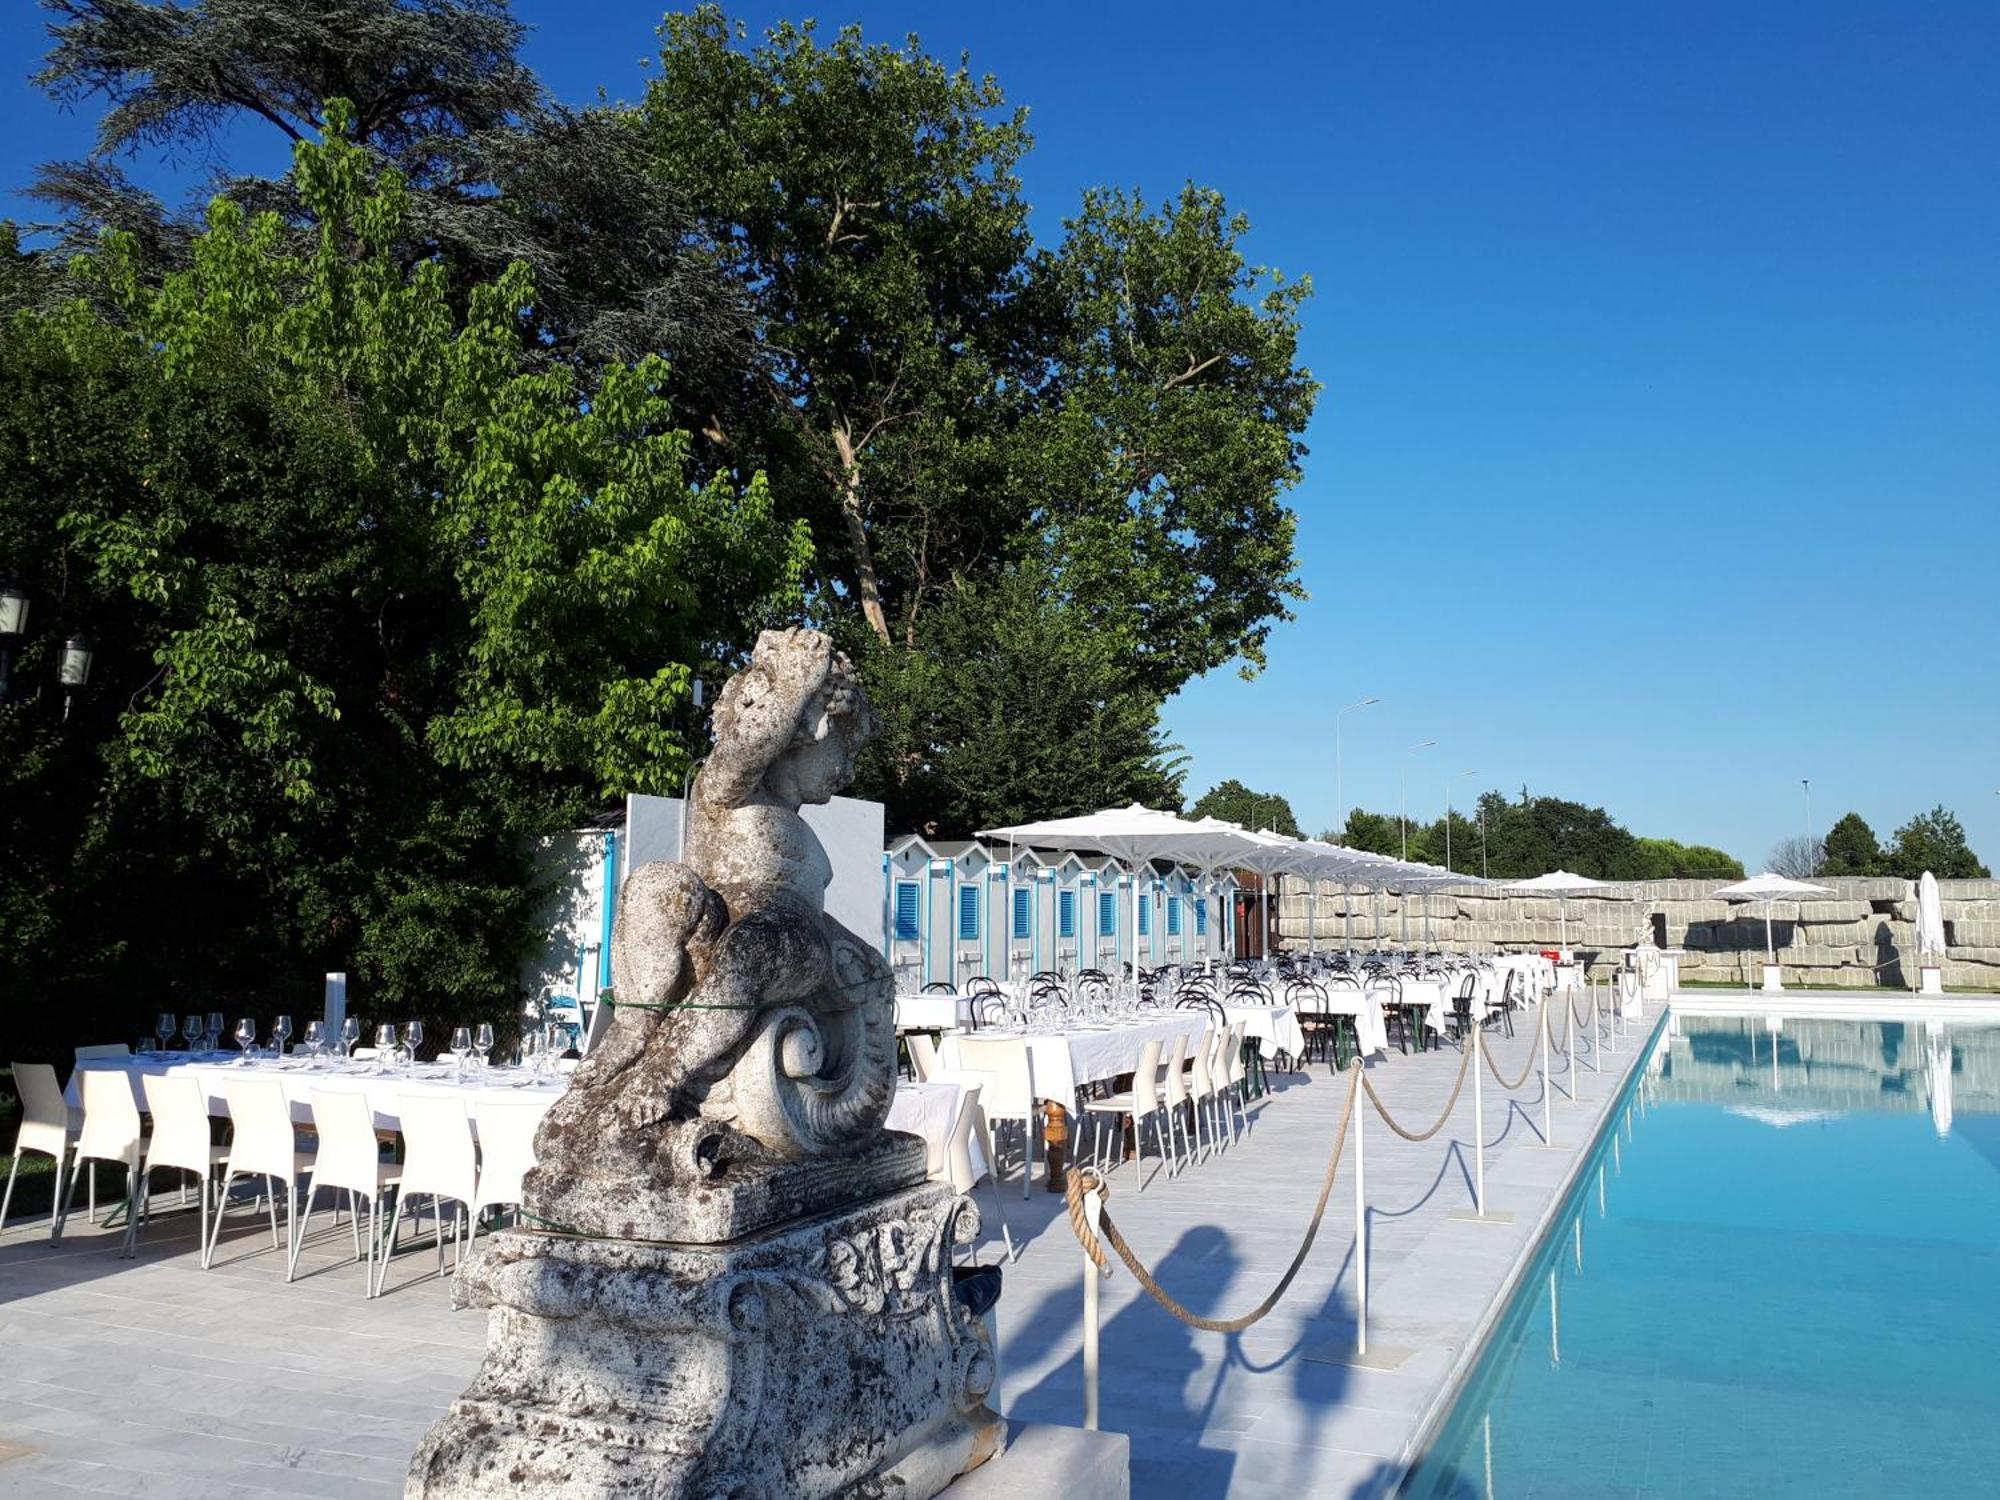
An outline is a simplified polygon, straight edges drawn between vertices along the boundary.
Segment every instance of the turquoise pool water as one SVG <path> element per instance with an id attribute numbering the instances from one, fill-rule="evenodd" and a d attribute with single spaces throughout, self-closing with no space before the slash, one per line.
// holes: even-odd
<path id="1" fill-rule="evenodd" d="M 1400 1491 L 1414 1498 L 2000 1496 L 2000 1028 L 1788 1020 L 1774 1035 L 1763 1020 L 1687 1020 L 1662 1042 L 1653 1070 L 1593 1156 L 1431 1450 Z"/>

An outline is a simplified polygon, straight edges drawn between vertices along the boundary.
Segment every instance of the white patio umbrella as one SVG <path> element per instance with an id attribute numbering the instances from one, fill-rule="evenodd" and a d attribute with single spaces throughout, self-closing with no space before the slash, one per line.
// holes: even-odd
<path id="1" fill-rule="evenodd" d="M 1131 953 L 1136 977 L 1140 956 L 1138 945 L 1141 865 L 1157 858 L 1198 863 L 1227 852 L 1243 842 L 1241 832 L 1214 820 L 1190 821 L 1172 813 L 1137 804 L 1070 817 L 977 831 L 978 838 L 1007 839 L 1034 846 L 1101 853 L 1126 863 L 1133 882 Z"/>
<path id="2" fill-rule="evenodd" d="M 1932 872 L 1925 870 L 1917 884 L 1917 943 L 1920 957 L 1935 957 L 1942 959 L 1946 949 L 1941 900 L 1936 879 Z"/>
<path id="3" fill-rule="evenodd" d="M 1713 897 L 1732 902 L 1763 901 L 1767 931 L 1767 963 L 1776 964 L 1772 932 L 1772 907 L 1778 899 L 1799 902 L 1817 897 L 1835 895 L 1833 888 L 1793 879 L 1767 871 L 1754 877 L 1719 888 L 1711 893 Z"/>
<path id="4" fill-rule="evenodd" d="M 1566 903 L 1569 895 L 1610 888 L 1610 883 L 1559 869 L 1540 876 L 1506 885 L 1502 888 L 1512 893 L 1554 895 L 1559 899 L 1559 950 L 1567 954 L 1566 919 Z"/>

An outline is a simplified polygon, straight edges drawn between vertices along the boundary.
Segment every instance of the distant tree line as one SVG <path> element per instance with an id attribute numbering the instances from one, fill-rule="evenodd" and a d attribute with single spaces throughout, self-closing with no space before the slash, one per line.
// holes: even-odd
<path id="1" fill-rule="evenodd" d="M 1773 851 L 1771 868 L 1804 879 L 1814 875 L 1884 877 L 1915 880 L 1928 871 L 1940 879 L 1989 878 L 1990 871 L 1971 848 L 1961 821 L 1941 804 L 1926 812 L 1920 813 L 1898 828 L 1885 848 L 1869 824 L 1857 812 L 1846 813 L 1829 828 L 1824 838 L 1802 848 L 1788 843 Z M 1806 845 L 1802 835 L 1797 845 Z"/>

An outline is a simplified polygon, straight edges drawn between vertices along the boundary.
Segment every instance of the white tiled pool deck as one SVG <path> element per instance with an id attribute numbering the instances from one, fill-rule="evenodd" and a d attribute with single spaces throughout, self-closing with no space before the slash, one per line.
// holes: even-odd
<path id="1" fill-rule="evenodd" d="M 198 1267 L 191 1214 L 163 1213 L 144 1230 L 136 1262 L 117 1259 L 117 1238 L 80 1226 L 51 1248 L 43 1225 L 17 1223 L 0 1240 L 0 1496 L 395 1496 L 418 1438 L 469 1379 L 484 1345 L 484 1316 L 451 1311 L 428 1248 L 397 1258 L 384 1299 L 364 1302 L 344 1232 L 309 1247 L 291 1286 L 265 1229 L 240 1208 L 209 1273 Z M 1371 1117 L 1368 1127 L 1372 1346 L 1410 1351 L 1393 1371 L 1331 1362 L 1352 1340 L 1352 1169 L 1345 1163 L 1317 1245 L 1289 1294 L 1269 1318 L 1237 1337 L 1192 1331 L 1152 1303 L 1121 1270 L 1103 1288 L 1103 1426 L 1131 1434 L 1134 1495 L 1277 1497 L 1381 1495 L 1393 1488 L 1423 1424 L 1636 1058 L 1651 1017 L 1607 1049 L 1597 1072 L 1584 1040 L 1573 1102 L 1559 1055 L 1553 1109 L 1556 1150 L 1538 1150 L 1542 1095 L 1535 1077 L 1506 1105 L 1486 1080 L 1487 1202 L 1513 1222 L 1477 1224 L 1450 1217 L 1471 1207 L 1473 1101 L 1469 1082 L 1446 1129 L 1422 1144 L 1397 1139 Z M 1257 1303 L 1294 1254 L 1320 1180 L 1346 1086 L 1319 1065 L 1309 1078 L 1287 1077 L 1253 1110 L 1254 1130 L 1226 1153 L 1138 1190 L 1130 1166 L 1114 1174 L 1111 1213 L 1162 1283 L 1200 1314 L 1229 1318 Z M 1014 1178 L 1001 1191 L 1021 1257 L 1009 1270 L 1000 1312 L 1003 1412 L 1013 1420 L 1075 1424 L 1081 1420 L 1081 1257 L 1058 1200 L 1038 1187 L 1028 1202 Z M 1422 1129 L 1436 1116 L 1460 1070 L 1458 1050 L 1382 1060 L 1370 1076 L 1399 1118 Z M 1518 1074 L 1533 1044 L 1523 1035 L 1491 1043 L 1497 1066 Z M 993 1232 L 992 1197 L 985 1187 L 976 1196 Z M 991 1231 L 982 1258 L 1001 1253 Z"/>

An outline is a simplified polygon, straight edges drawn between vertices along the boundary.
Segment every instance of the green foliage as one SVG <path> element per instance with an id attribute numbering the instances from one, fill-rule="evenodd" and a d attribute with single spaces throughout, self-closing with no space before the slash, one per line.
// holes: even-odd
<path id="1" fill-rule="evenodd" d="M 432 1016 L 506 1015 L 534 901 L 521 842 L 627 790 L 678 790 L 699 720 L 688 690 L 698 667 L 735 657 L 759 624 L 797 613 L 808 552 L 804 529 L 776 523 L 766 485 L 687 481 L 688 436 L 672 428 L 658 361 L 603 369 L 590 396 L 563 366 L 523 372 L 522 341 L 534 289 L 524 267 L 456 298 L 439 264 L 398 261 L 408 194 L 397 174 L 372 175 L 336 100 L 331 140 L 299 145 L 293 177 L 317 227 L 308 241 L 218 199 L 184 269 L 152 285 L 121 235 L 78 267 L 109 309 L 16 315 L 0 355 L 0 552 L 28 574 L 42 603 L 21 675 L 44 682 L 59 621 L 87 619 L 101 640 L 91 688 L 64 730 L 31 699 L 0 714 L 9 836 L 24 857 L 0 873 L 0 961 L 9 987 L 58 972 L 88 1005 L 143 1012 L 173 993 L 342 968 L 355 973 L 359 1003 Z"/>
<path id="2" fill-rule="evenodd" d="M 1927 870 L 1940 879 L 1988 879 L 1991 873 L 1970 848 L 1963 825 L 1956 816 L 1941 805 L 1919 814 L 1897 830 L 1884 861 L 1884 873 L 1914 881 Z"/>
<path id="3" fill-rule="evenodd" d="M 1683 844 L 1675 840 L 1640 837 L 1635 840 L 1635 879 L 1742 879 L 1746 873 L 1740 861 L 1711 846 Z"/>
<path id="4" fill-rule="evenodd" d="M 1178 808 L 1182 773 L 1159 729 L 1157 707 L 1149 694 L 1131 688 L 1118 650 L 1030 572 L 1015 569 L 992 585 L 965 588 L 925 616 L 917 650 L 875 646 L 861 661 L 870 696 L 880 704 L 885 732 L 866 757 L 857 791 L 884 801 L 890 827 L 913 828 L 934 836 L 965 837 L 983 827 L 1078 813 L 1134 802 Z"/>
<path id="5" fill-rule="evenodd" d="M 1885 856 L 1872 827 L 1856 812 L 1849 812 L 1836 821 L 1829 829 L 1823 841 L 1821 873 L 1830 876 L 1867 877 L 1883 873 Z"/>
<path id="6" fill-rule="evenodd" d="M 1194 805 L 1190 812 L 1192 818 L 1214 817 L 1258 831 L 1270 830 L 1293 838 L 1303 837 L 1289 802 L 1280 795 L 1253 791 L 1238 779 L 1230 778 L 1209 789 Z"/>
<path id="7" fill-rule="evenodd" d="M 1327 836 L 1332 841 L 1369 853 L 1397 855 L 1401 848 L 1401 838 L 1397 816 L 1371 813 L 1359 808 L 1351 809 L 1343 829 Z"/>

